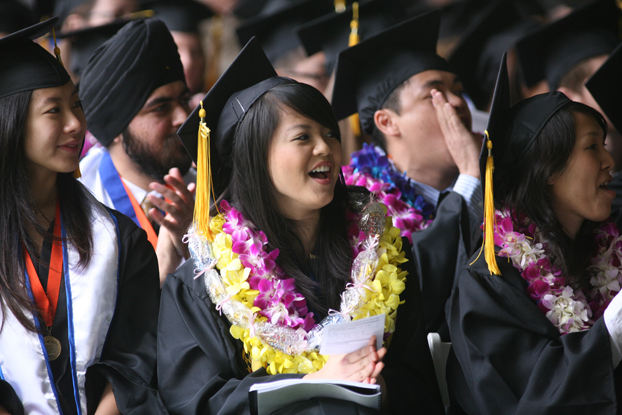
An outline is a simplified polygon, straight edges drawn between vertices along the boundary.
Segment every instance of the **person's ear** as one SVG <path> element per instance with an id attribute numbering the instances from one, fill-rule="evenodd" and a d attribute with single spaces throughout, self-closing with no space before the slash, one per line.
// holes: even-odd
<path id="1" fill-rule="evenodd" d="M 374 115 L 374 121 L 376 128 L 386 136 L 400 136 L 400 131 L 399 126 L 396 121 L 398 116 L 394 111 L 385 108 L 376 111 Z"/>

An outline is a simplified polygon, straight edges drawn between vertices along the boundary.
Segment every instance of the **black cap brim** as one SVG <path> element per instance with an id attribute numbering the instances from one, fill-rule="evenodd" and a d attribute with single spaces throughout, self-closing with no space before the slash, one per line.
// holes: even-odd
<path id="1" fill-rule="evenodd" d="M 622 134 L 622 43 L 620 43 L 612 53 L 608 59 L 592 76 L 585 84 L 588 89 L 596 101 L 618 131 Z"/>

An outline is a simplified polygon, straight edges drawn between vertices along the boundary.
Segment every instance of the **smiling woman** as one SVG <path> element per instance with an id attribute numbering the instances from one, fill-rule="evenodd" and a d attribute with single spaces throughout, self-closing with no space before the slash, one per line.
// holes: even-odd
<path id="1" fill-rule="evenodd" d="M 177 133 L 197 163 L 198 174 L 194 224 L 186 236 L 193 259 L 167 277 L 162 294 L 158 350 L 158 385 L 168 411 L 175 414 L 250 414 L 249 389 L 253 384 L 292 378 L 330 379 L 377 383 L 392 397 L 383 403 L 390 413 L 410 413 L 415 407 L 426 413 L 443 413 L 425 334 L 419 288 L 409 275 L 410 265 L 405 256 L 402 239 L 380 204 L 372 202 L 367 190 L 346 188 L 340 171 L 341 151 L 339 128 L 331 107 L 321 93 L 313 87 L 277 75 L 257 43 L 251 40 Z M 320 356 L 318 339 L 326 325 L 385 314 L 385 336 L 391 347 L 376 349 L 373 336 L 366 347 L 344 355 Z M 339 399 L 317 398 L 297 402 L 279 410 L 278 414 L 375 414 L 377 410 Z M 210 194 L 215 202 L 208 212 Z"/>
<path id="2" fill-rule="evenodd" d="M 618 295 L 622 281 L 622 237 L 613 224 L 607 222 L 614 194 L 607 186 L 614 163 L 604 146 L 607 124 L 602 115 L 590 107 L 570 100 L 560 92 L 538 95 L 510 107 L 508 80 L 504 59 L 498 78 L 488 128 L 487 151 L 481 152 L 486 188 L 485 244 L 482 255 L 475 257 L 462 274 L 447 305 L 447 313 L 455 358 L 448 363 L 449 386 L 467 413 L 493 414 L 598 413 L 615 413 L 621 398 L 622 296 Z"/>
<path id="3" fill-rule="evenodd" d="M 155 332 L 159 293 L 157 261 L 144 233 L 127 218 L 100 205 L 76 179 L 79 174 L 78 163 L 87 127 L 78 92 L 60 62 L 32 40 L 49 31 L 56 22 L 56 17 L 0 39 L 0 216 L 0 414 L 104 414 L 131 413 L 139 404 L 146 413 L 161 413 L 163 409 L 151 384 L 154 378 L 155 354 Z"/>

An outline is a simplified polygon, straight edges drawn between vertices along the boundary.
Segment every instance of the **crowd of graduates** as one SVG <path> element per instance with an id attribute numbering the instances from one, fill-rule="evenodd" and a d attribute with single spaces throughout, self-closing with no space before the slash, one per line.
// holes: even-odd
<path id="1" fill-rule="evenodd" d="M 252 385 L 283 380 L 348 381 L 379 385 L 383 396 L 379 409 L 325 395 L 293 400 L 271 414 L 622 414 L 622 284 L 622 35 L 622 5 L 619 0 L 101 0 L 0 0 L 0 414 L 252 414 Z M 348 353 L 324 355 L 319 350 L 327 327 L 383 314 L 384 336 Z M 450 349 L 440 359 L 437 337 Z"/>

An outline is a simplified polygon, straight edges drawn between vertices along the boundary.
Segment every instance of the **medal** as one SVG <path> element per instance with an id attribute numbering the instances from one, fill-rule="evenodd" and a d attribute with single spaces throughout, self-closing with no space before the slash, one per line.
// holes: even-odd
<path id="1" fill-rule="evenodd" d="M 44 336 L 43 340 L 44 344 L 49 360 L 52 361 L 56 360 L 60 356 L 62 348 L 60 342 L 58 339 L 51 335 L 51 329 L 48 335 Z"/>
<path id="2" fill-rule="evenodd" d="M 62 350 L 61 342 L 56 337 L 52 336 L 52 328 L 58 302 L 63 264 L 63 246 L 60 240 L 61 236 L 61 226 L 60 207 L 57 200 L 56 213 L 54 227 L 52 247 L 48 276 L 47 293 L 43 288 L 31 258 L 24 246 L 24 256 L 26 267 L 26 277 L 29 280 L 34 299 L 44 321 L 47 330 L 43 338 L 43 343 L 50 361 L 57 359 L 60 355 Z"/>

